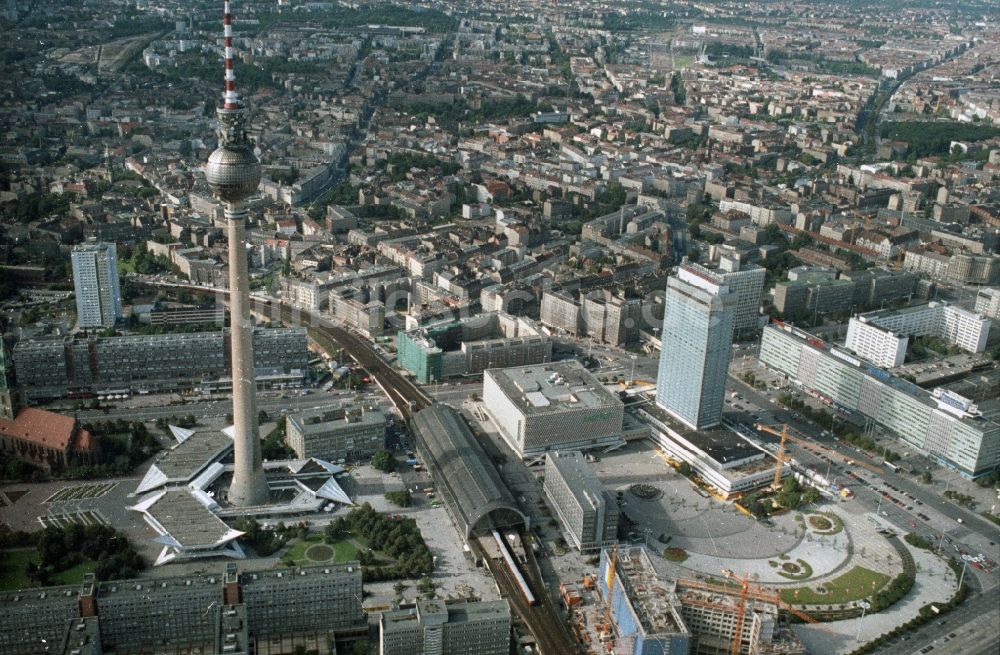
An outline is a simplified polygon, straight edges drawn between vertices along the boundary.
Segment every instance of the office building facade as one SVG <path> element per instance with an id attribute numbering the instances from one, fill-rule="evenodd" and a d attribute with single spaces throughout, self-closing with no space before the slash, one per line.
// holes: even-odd
<path id="1" fill-rule="evenodd" d="M 543 489 L 547 498 L 554 508 L 568 543 L 582 552 L 590 552 L 617 541 L 618 507 L 613 496 L 604 487 L 579 451 L 548 452 L 545 457 L 545 478 Z"/>
<path id="2" fill-rule="evenodd" d="M 123 316 L 121 294 L 118 273 L 116 247 L 114 243 L 90 241 L 75 247 L 71 254 L 71 258 L 77 313 L 77 325 L 82 328 L 110 328 Z"/>
<path id="3" fill-rule="evenodd" d="M 315 457 L 333 462 L 340 460 L 357 461 L 368 458 L 385 445 L 386 417 L 376 404 L 345 403 L 323 406 L 288 414 L 286 418 L 286 442 L 295 452 L 299 458 Z"/>
<path id="4" fill-rule="evenodd" d="M 656 403 L 686 425 L 694 429 L 710 428 L 721 423 L 727 373 L 730 359 L 736 304 L 736 299 L 719 277 L 703 268 L 682 264 L 676 277 L 669 278 L 666 293 L 663 326 L 661 336 L 662 345 L 657 382 Z"/>
<path id="5" fill-rule="evenodd" d="M 975 312 L 995 320 L 1000 320 L 1000 289 L 987 287 L 979 290 L 977 294 L 975 305 Z"/>
<path id="6" fill-rule="evenodd" d="M 982 415 L 972 402 L 947 390 L 939 389 L 930 392 L 882 370 L 789 325 L 775 323 L 764 328 L 760 352 L 761 363 L 783 374 L 834 407 L 866 416 L 895 434 L 910 446 L 970 478 L 980 477 L 1000 466 L 1000 424 Z"/>
<path id="7" fill-rule="evenodd" d="M 379 655 L 509 655 L 511 640 L 511 613 L 507 601 L 447 601 L 435 599 L 419 599 L 413 607 L 383 612 L 379 619 Z"/>
<path id="8" fill-rule="evenodd" d="M 478 375 L 488 368 L 504 368 L 514 366 L 532 365 L 550 361 L 552 357 L 552 343 L 535 322 L 526 318 L 512 316 L 504 312 L 490 312 L 458 320 L 449 320 L 413 330 L 399 332 L 397 339 L 397 360 L 401 366 L 413 373 L 417 381 L 426 384 L 457 376 Z"/>
<path id="9" fill-rule="evenodd" d="M 733 328 L 736 334 L 751 332 L 760 326 L 760 310 L 763 294 L 766 270 L 754 264 L 741 263 L 736 257 L 722 256 L 717 269 L 710 269 L 730 290 L 736 297 L 736 303 Z"/>

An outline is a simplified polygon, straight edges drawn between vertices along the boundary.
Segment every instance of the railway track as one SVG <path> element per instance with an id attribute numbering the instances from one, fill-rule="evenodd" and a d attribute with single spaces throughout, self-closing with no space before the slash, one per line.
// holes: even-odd
<path id="1" fill-rule="evenodd" d="M 514 576 L 503 560 L 491 557 L 475 542 L 480 555 L 483 556 L 502 596 L 509 601 L 515 614 L 535 640 L 541 655 L 574 655 L 580 652 L 573 639 L 565 628 L 564 621 L 554 607 L 532 558 L 528 555 L 528 564 L 521 567 L 522 572 L 537 602 L 537 605 L 529 605 Z"/>
<path id="2" fill-rule="evenodd" d="M 414 413 L 431 405 L 431 399 L 412 383 L 389 365 L 373 351 L 371 347 L 360 338 L 341 327 L 326 324 L 322 318 L 299 309 L 292 309 L 282 303 L 280 307 L 280 318 L 283 323 L 293 325 L 306 325 L 311 337 L 328 352 L 342 349 L 376 381 L 407 420 Z"/>

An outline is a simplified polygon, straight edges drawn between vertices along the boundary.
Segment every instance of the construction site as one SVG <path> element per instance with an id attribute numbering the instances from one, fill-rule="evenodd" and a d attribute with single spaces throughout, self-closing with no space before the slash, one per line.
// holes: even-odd
<path id="1" fill-rule="evenodd" d="M 805 648 L 788 627 L 787 618 L 791 613 L 810 623 L 811 618 L 784 605 L 779 599 L 731 572 L 726 572 L 726 578 L 710 582 L 671 578 L 656 566 L 649 550 L 643 547 L 615 548 L 602 550 L 598 577 L 587 576 L 578 584 L 566 584 L 561 587 L 561 595 L 568 609 L 570 627 L 588 654 L 647 655 L 671 654 L 710 655 L 804 655 Z"/>

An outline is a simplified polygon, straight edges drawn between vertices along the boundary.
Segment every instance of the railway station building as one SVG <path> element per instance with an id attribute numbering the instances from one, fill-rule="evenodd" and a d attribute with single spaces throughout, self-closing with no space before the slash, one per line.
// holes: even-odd
<path id="1" fill-rule="evenodd" d="M 437 404 L 420 411 L 413 416 L 412 425 L 417 451 L 428 467 L 455 525 L 465 539 L 489 533 L 493 530 L 528 528 L 530 521 L 518 508 L 513 495 L 501 478 L 490 457 L 476 439 L 460 413 L 447 405 Z"/>

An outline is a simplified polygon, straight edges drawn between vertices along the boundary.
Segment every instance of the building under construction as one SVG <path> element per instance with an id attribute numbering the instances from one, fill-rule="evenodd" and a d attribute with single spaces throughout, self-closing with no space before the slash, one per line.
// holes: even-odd
<path id="1" fill-rule="evenodd" d="M 607 607 L 610 587 L 610 618 L 614 645 L 608 644 L 608 651 L 624 655 L 682 654 L 701 655 L 730 655 L 735 652 L 745 655 L 805 655 L 804 647 L 779 618 L 779 605 L 760 593 L 742 593 L 739 586 L 717 586 L 691 580 L 678 580 L 665 575 L 653 561 L 658 559 L 643 547 L 619 549 L 614 557 L 609 549 L 602 550 L 598 588 Z M 733 650 L 737 630 L 740 634 L 738 650 Z"/>

